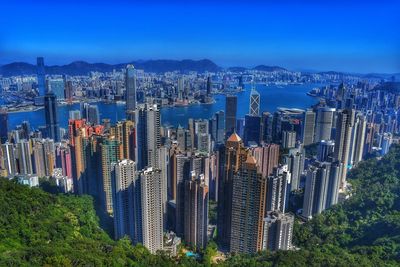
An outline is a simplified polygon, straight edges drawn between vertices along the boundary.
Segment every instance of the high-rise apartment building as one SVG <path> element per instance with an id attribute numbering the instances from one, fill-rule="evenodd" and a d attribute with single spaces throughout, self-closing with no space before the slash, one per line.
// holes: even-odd
<path id="1" fill-rule="evenodd" d="M 362 160 L 363 156 L 364 144 L 365 146 L 366 129 L 367 121 L 365 116 L 364 115 L 359 113 L 355 117 L 355 121 L 351 137 L 350 152 L 348 164 L 352 166 L 356 165 Z"/>
<path id="2" fill-rule="evenodd" d="M 137 164 L 138 171 L 146 167 L 157 167 L 158 150 L 161 146 L 160 125 L 160 111 L 157 105 L 140 105 L 136 112 L 136 148 L 135 157 Z"/>
<path id="3" fill-rule="evenodd" d="M 252 155 L 256 158 L 257 165 L 262 173 L 263 177 L 266 177 L 272 174 L 275 167 L 278 167 L 279 159 L 279 145 L 275 144 L 263 144 L 262 146 L 254 147 L 250 148 L 251 150 Z"/>
<path id="4" fill-rule="evenodd" d="M 185 182 L 185 196 L 184 219 L 184 238 L 187 243 L 194 248 L 199 249 L 203 249 L 206 247 L 208 239 L 207 237 L 208 225 L 208 197 L 209 199 L 208 187 L 205 182 L 203 174 L 196 177 L 195 172 L 192 172 L 192 179 Z"/>
<path id="5" fill-rule="evenodd" d="M 294 148 L 296 145 L 296 132 L 294 131 L 282 131 L 282 147 L 285 148 Z"/>
<path id="6" fill-rule="evenodd" d="M 173 155 L 173 164 L 172 177 L 173 175 L 172 184 L 172 190 L 173 198 L 176 204 L 175 213 L 175 232 L 179 235 L 184 235 L 184 221 L 185 199 L 185 182 L 190 179 L 190 159 L 185 155 L 181 154 Z"/>
<path id="7" fill-rule="evenodd" d="M 343 189 L 346 185 L 346 178 L 349 158 L 350 152 L 351 136 L 353 129 L 355 117 L 355 112 L 351 109 L 346 109 L 338 112 L 336 124 L 336 134 L 335 139 L 334 158 L 343 164 L 343 169 L 341 173 L 341 188 Z"/>
<path id="8" fill-rule="evenodd" d="M 285 212 L 289 191 L 289 187 L 291 179 L 291 174 L 288 169 L 288 165 L 284 165 L 274 168 L 273 174 L 267 177 L 267 189 L 266 202 L 265 207 L 266 211 L 278 211 Z"/>
<path id="9" fill-rule="evenodd" d="M 135 224 L 136 215 L 135 212 L 137 212 L 134 201 L 135 186 L 138 186 L 138 182 L 136 178 L 136 172 L 135 163 L 127 159 L 112 164 L 112 178 L 113 204 L 113 208 L 114 212 L 113 216 L 114 224 L 114 234 L 116 240 L 128 235 L 134 243 L 136 239 Z"/>
<path id="10" fill-rule="evenodd" d="M 119 159 L 119 144 L 117 140 L 109 138 L 107 138 L 100 144 L 101 150 L 101 192 L 100 196 L 102 207 L 104 211 L 111 215 L 113 214 L 113 205 L 112 184 L 112 179 L 111 175 L 112 167 L 113 163 L 117 163 Z"/>
<path id="11" fill-rule="evenodd" d="M 8 176 L 12 176 L 17 174 L 18 173 L 16 161 L 16 154 L 14 146 L 12 143 L 7 142 L 1 145 L 2 149 L 2 154 L 4 158 L 4 164 L 5 169 L 7 172 Z"/>
<path id="12" fill-rule="evenodd" d="M 222 247 L 230 251 L 231 237 L 232 228 L 231 230 L 232 214 L 233 184 L 234 176 L 239 170 L 243 163 L 247 158 L 247 152 L 243 145 L 242 139 L 234 132 L 227 140 L 225 145 L 225 149 L 221 149 L 224 153 L 220 155 L 221 162 L 220 173 L 221 174 L 218 185 L 218 210 L 217 215 L 218 241 L 221 247 Z"/>
<path id="13" fill-rule="evenodd" d="M 263 246 L 263 250 L 273 251 L 282 250 L 288 250 L 292 248 L 292 242 L 294 221 L 294 217 L 292 214 L 279 212 L 275 211 L 271 211 L 267 213 L 264 219 L 264 225 Z"/>
<path id="14" fill-rule="evenodd" d="M 151 253 L 155 253 L 163 248 L 163 216 L 162 193 L 161 171 L 153 168 L 148 168 L 140 173 L 141 198 L 142 218 L 142 243 Z"/>
<path id="15" fill-rule="evenodd" d="M 23 139 L 24 140 L 20 140 L 17 144 L 18 156 L 19 174 L 27 175 L 28 174 L 33 174 L 32 153 L 32 148 L 31 143 L 29 140 Z"/>
<path id="16" fill-rule="evenodd" d="M 232 206 L 231 224 L 230 245 L 230 251 L 240 253 L 248 253 L 252 254 L 262 250 L 263 230 L 263 222 L 265 211 L 265 202 L 267 189 L 266 180 L 258 170 L 256 160 L 249 152 L 246 160 L 242 165 L 237 173 L 233 175 Z"/>
<path id="17" fill-rule="evenodd" d="M 303 205 L 303 211 L 302 215 L 306 218 L 312 218 L 313 215 L 321 213 L 324 210 L 337 203 L 339 190 L 341 172 L 342 170 L 342 164 L 339 162 L 332 163 L 326 162 L 317 162 L 311 166 L 307 172 Z"/>
<path id="18" fill-rule="evenodd" d="M 299 147 L 300 148 L 294 148 L 289 150 L 288 157 L 287 155 L 285 159 L 287 166 L 288 164 L 288 170 L 291 174 L 290 189 L 291 191 L 295 191 L 299 189 L 300 187 L 300 182 L 304 169 L 305 156 L 305 152 L 303 148 Z"/>

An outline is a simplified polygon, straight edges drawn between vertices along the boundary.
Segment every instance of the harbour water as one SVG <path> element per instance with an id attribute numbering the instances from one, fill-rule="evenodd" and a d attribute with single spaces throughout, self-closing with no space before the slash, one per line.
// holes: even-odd
<path id="1" fill-rule="evenodd" d="M 266 111 L 273 112 L 279 107 L 298 108 L 303 109 L 308 108 L 319 100 L 306 94 L 306 93 L 316 86 L 315 84 L 293 85 L 286 85 L 282 86 L 257 84 L 256 88 L 260 95 L 260 111 Z M 207 104 L 199 104 L 183 107 L 166 107 L 161 109 L 161 120 L 163 125 L 179 125 L 186 126 L 189 118 L 200 119 L 198 118 L 208 119 L 212 117 L 214 113 L 220 110 L 225 110 L 225 94 L 214 95 L 215 103 Z M 9 129 L 13 129 L 24 121 L 29 121 L 33 130 L 40 126 L 45 125 L 44 109 L 31 112 L 18 112 L 9 114 Z M 97 102 L 100 113 L 100 119 L 107 118 L 114 122 L 125 118 L 125 106 L 122 104 Z M 249 111 L 249 99 L 251 88 L 249 84 L 244 91 L 237 93 L 238 103 L 237 118 L 244 117 Z M 59 106 L 58 112 L 60 127 L 67 128 L 68 123 L 69 111 L 79 109 L 79 104 L 66 105 Z"/>

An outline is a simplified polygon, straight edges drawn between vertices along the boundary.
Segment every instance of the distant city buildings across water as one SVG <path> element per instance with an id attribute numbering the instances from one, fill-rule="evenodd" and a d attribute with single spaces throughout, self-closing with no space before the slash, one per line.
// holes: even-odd
<path id="1" fill-rule="evenodd" d="M 260 111 L 274 112 L 279 107 L 298 108 L 305 109 L 318 102 L 318 99 L 307 95 L 310 90 L 319 85 L 314 84 L 292 85 L 286 85 L 282 86 L 258 84 L 256 87 L 261 99 L 260 104 Z M 175 126 L 179 125 L 186 126 L 189 118 L 200 119 L 210 119 L 218 110 L 225 110 L 225 95 L 219 94 L 214 96 L 215 103 L 209 104 L 198 104 L 182 107 L 166 107 L 161 109 L 161 119 L 163 125 L 171 125 Z M 32 128 L 36 129 L 40 126 L 45 125 L 44 117 L 44 109 L 40 109 L 32 112 L 18 112 L 9 114 L 9 129 L 13 129 L 24 121 L 29 121 Z M 112 123 L 125 119 L 125 105 L 123 104 L 97 102 L 99 108 L 101 120 L 105 118 L 110 119 Z M 237 118 L 244 117 L 248 112 L 250 91 L 251 85 L 246 85 L 246 90 L 238 93 L 238 103 Z M 79 104 L 74 104 L 70 105 L 63 105 L 58 107 L 58 112 L 60 127 L 67 128 L 68 124 L 69 111 L 79 109 Z"/>

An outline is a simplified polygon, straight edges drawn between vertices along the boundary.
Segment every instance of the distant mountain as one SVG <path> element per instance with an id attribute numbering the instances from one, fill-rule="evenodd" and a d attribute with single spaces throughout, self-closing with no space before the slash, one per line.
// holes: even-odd
<path id="1" fill-rule="evenodd" d="M 235 66 L 236 67 L 231 67 L 227 68 L 228 71 L 235 72 L 244 72 L 249 69 L 245 67 Z"/>
<path id="2" fill-rule="evenodd" d="M 253 70 L 264 71 L 268 72 L 279 71 L 287 71 L 287 69 L 277 66 L 269 66 L 263 65 L 259 65 L 255 67 L 254 66 Z"/>
<path id="3" fill-rule="evenodd" d="M 171 71 L 179 71 L 183 72 L 187 71 L 191 71 L 206 72 L 204 71 L 215 72 L 222 69 L 209 59 L 204 59 L 202 60 L 159 60 L 135 61 L 128 63 L 115 64 L 97 63 L 90 63 L 83 61 L 76 61 L 66 65 L 62 65 L 46 66 L 45 69 L 47 74 L 85 75 L 92 71 L 109 72 L 115 69 L 119 69 L 123 68 L 128 64 L 133 64 L 138 69 L 142 69 L 147 72 L 152 72 L 161 73 Z M 20 62 L 16 62 L 0 66 L 0 75 L 7 76 L 36 74 L 36 66 L 28 63 Z"/>
<path id="4" fill-rule="evenodd" d="M 0 75 L 7 76 L 17 75 L 28 74 L 36 73 L 36 66 L 33 65 L 28 63 L 20 62 L 16 62 L 12 63 L 0 66 Z"/>

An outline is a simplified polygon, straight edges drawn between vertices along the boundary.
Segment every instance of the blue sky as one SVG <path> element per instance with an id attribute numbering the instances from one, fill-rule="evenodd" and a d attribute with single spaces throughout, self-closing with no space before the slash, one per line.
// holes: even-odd
<path id="1" fill-rule="evenodd" d="M 36 56 L 44 56 L 47 64 L 64 64 L 76 60 L 84 60 L 94 62 L 118 63 L 141 59 L 196 59 L 209 58 L 221 66 L 254 66 L 259 64 L 278 65 L 296 70 L 336 70 L 354 72 L 400 72 L 400 4 L 395 1 L 319 1 L 315 0 L 293 1 L 208 1 L 124 1 L 120 0 L 108 1 L 79 1 L 75 0 L 39 1 L 4 1 L 0 5 L 2 12 L 0 19 L 0 64 L 16 61 L 35 62 Z"/>

